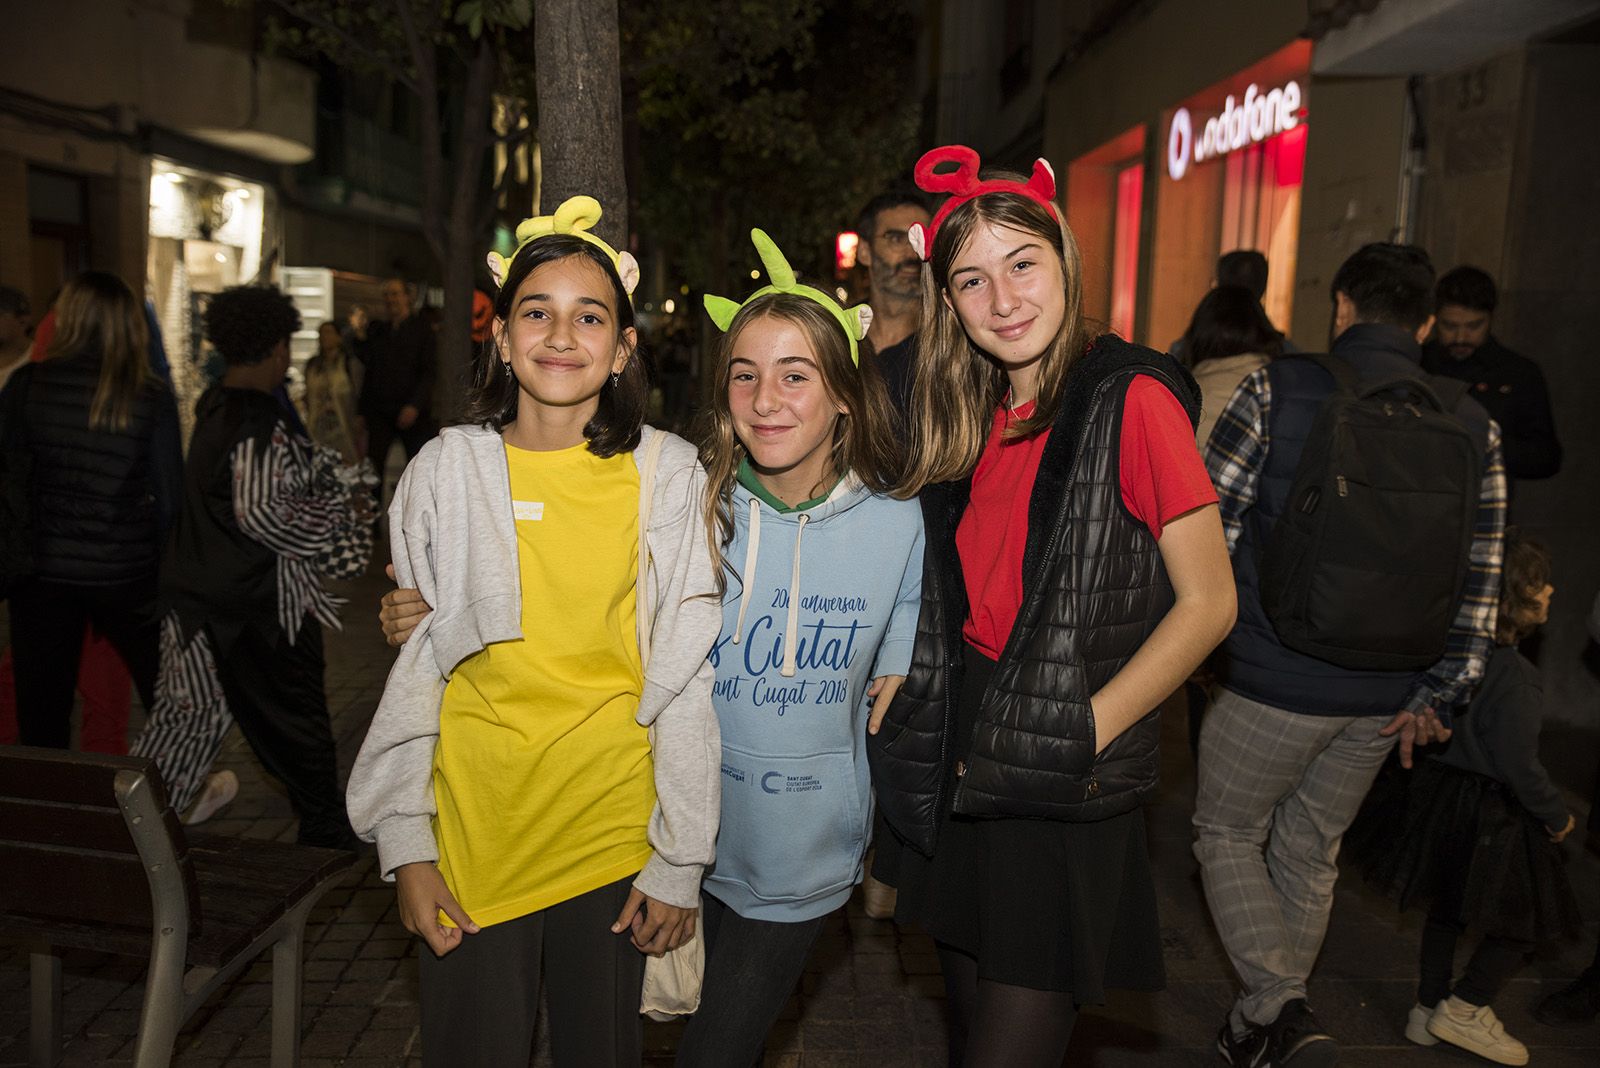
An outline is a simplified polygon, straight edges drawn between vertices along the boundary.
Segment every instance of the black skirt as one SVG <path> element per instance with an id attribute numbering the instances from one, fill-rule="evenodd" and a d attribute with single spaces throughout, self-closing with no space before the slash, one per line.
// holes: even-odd
<path id="1" fill-rule="evenodd" d="M 1165 979 L 1155 894 L 1141 809 L 1098 821 L 1072 823 L 1043 819 L 971 818 L 949 813 L 955 762 L 961 760 L 995 663 L 968 646 L 954 739 L 960 751 L 954 752 L 932 859 L 888 834 L 878 842 L 874 876 L 898 889 L 896 922 L 916 925 L 935 939 L 977 958 L 979 978 L 1035 989 L 1072 993 L 1077 1004 L 1101 1004 L 1106 989 L 1161 990 Z"/>
<path id="2" fill-rule="evenodd" d="M 1503 783 L 1428 758 L 1408 773 L 1392 767 L 1378 780 L 1345 840 L 1347 856 L 1370 882 L 1405 909 L 1424 906 L 1492 936 L 1535 942 L 1574 938 L 1582 923 L 1561 850 Z"/>

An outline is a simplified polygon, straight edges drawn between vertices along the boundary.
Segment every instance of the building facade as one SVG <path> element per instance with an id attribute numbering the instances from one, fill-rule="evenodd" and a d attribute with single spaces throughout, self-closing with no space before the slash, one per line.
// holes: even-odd
<path id="1" fill-rule="evenodd" d="M 418 136 L 403 99 L 384 84 L 325 65 L 321 70 L 269 53 L 264 9 L 214 0 L 62 0 L 53 4 L 21 4 L 7 14 L 7 33 L 0 40 L 0 283 L 23 289 L 41 313 L 65 281 L 88 267 L 113 271 L 154 303 L 185 415 L 206 378 L 199 323 L 207 297 L 229 285 L 276 278 L 284 265 L 329 269 L 342 299 L 328 302 L 329 312 L 343 315 L 355 301 L 375 306 L 380 278 L 395 274 L 426 283 L 438 274 L 418 227 Z M 317 322 L 308 322 L 295 347 L 301 353 L 313 344 Z"/>

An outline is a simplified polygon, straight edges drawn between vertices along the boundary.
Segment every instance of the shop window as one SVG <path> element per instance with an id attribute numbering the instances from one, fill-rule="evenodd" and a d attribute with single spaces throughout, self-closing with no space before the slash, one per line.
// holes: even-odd
<path id="1" fill-rule="evenodd" d="M 1109 322 L 1111 331 L 1124 338 L 1132 338 L 1134 333 L 1139 243 L 1143 190 L 1144 167 L 1142 161 L 1121 167 L 1116 176 L 1116 206 L 1113 231 L 1111 273 L 1111 296 Z"/>
<path id="2" fill-rule="evenodd" d="M 1130 129 L 1073 161 L 1067 168 L 1064 201 L 1068 223 L 1080 250 L 1085 313 L 1097 329 L 1104 327 L 1128 339 L 1136 340 L 1145 175 L 1145 126 Z"/>
<path id="3" fill-rule="evenodd" d="M 1213 283 L 1217 257 L 1241 249 L 1261 251 L 1269 262 L 1269 277 L 1263 304 L 1270 319 L 1282 330 L 1291 322 L 1308 122 L 1310 42 L 1299 40 L 1180 102 L 1164 114 L 1157 151 L 1156 209 L 1145 319 L 1153 341 L 1160 344 L 1183 333 L 1195 307 Z"/>

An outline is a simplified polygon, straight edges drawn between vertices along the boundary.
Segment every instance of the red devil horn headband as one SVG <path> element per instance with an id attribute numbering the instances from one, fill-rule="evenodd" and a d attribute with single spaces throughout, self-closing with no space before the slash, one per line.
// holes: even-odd
<path id="1" fill-rule="evenodd" d="M 979 180 L 980 156 L 972 148 L 960 145 L 950 145 L 934 149 L 923 155 L 915 167 L 916 185 L 926 192 L 951 194 L 935 214 L 925 233 L 920 225 L 913 224 L 908 235 L 914 249 L 923 260 L 929 259 L 937 231 L 952 211 L 962 204 L 984 194 L 998 192 L 1007 192 L 1025 196 L 1043 205 L 1054 218 L 1058 217 L 1053 202 L 1056 190 L 1054 174 L 1050 164 L 1043 158 L 1036 160 L 1032 174 L 1024 184 L 1008 179 Z M 937 170 L 942 164 L 956 164 L 953 170 Z"/>

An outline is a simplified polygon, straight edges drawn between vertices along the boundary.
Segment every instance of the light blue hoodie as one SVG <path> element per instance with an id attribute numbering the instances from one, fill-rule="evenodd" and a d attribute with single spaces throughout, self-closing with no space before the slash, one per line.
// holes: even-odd
<path id="1" fill-rule="evenodd" d="M 919 504 L 874 494 L 847 475 L 824 500 L 802 511 L 780 512 L 739 484 L 734 491 L 735 533 L 724 553 L 728 578 L 722 630 L 709 658 L 716 673 L 713 700 L 722 736 L 722 817 L 714 866 L 707 872 L 704 889 L 746 918 L 796 923 L 824 915 L 842 905 L 860 877 L 873 806 L 864 735 L 871 704 L 865 693 L 874 677 L 908 672 L 919 607 L 924 530 Z"/>

